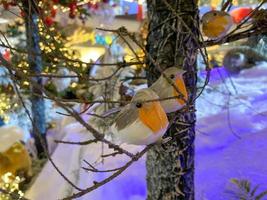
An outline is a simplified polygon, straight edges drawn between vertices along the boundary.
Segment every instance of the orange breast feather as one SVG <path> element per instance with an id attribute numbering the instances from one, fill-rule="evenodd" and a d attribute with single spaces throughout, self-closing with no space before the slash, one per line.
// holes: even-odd
<path id="1" fill-rule="evenodd" d="M 166 115 L 164 111 L 159 102 L 153 102 L 151 106 L 148 108 L 140 108 L 139 111 L 139 117 L 142 122 L 153 131 L 154 135 L 155 134 L 163 128 L 165 128 L 168 124 L 168 120 Z"/>
<path id="2" fill-rule="evenodd" d="M 203 31 L 204 32 L 206 36 L 211 37 L 217 37 L 225 31 L 228 24 L 229 23 L 227 17 L 223 16 L 219 16 L 213 19 L 213 20 L 209 22 L 204 26 Z"/>
<path id="3" fill-rule="evenodd" d="M 176 85 L 180 93 L 183 94 L 184 98 L 183 96 L 183 99 L 179 98 L 177 98 L 177 101 L 180 103 L 178 104 L 184 105 L 187 103 L 183 100 L 187 100 L 186 101 L 188 100 L 188 95 L 184 82 L 181 78 L 177 78 L 175 82 Z M 174 94 L 172 95 L 177 96 L 179 96 L 179 93 L 175 90 L 177 89 L 173 88 Z"/>

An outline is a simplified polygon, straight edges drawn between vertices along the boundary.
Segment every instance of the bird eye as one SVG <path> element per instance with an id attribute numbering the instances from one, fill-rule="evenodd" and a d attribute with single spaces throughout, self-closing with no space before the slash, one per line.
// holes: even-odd
<path id="1" fill-rule="evenodd" d="M 136 107 L 139 108 L 143 107 L 142 106 L 142 103 L 138 102 L 137 104 L 136 102 Z"/>
<path id="2" fill-rule="evenodd" d="M 171 79 L 174 79 L 175 77 L 174 73 L 173 75 L 172 73 L 170 76 Z"/>

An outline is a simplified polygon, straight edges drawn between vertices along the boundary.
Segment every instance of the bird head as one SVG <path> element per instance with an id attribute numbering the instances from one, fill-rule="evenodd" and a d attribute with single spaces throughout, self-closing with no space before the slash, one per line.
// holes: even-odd
<path id="1" fill-rule="evenodd" d="M 167 83 L 169 86 L 173 88 L 173 96 L 179 96 L 181 93 L 183 96 L 184 100 L 179 98 L 177 99 L 180 104 L 183 105 L 185 104 L 185 101 L 183 101 L 188 99 L 188 95 L 184 81 L 183 76 L 183 75 L 186 71 L 183 70 L 176 67 L 172 67 L 165 70 L 164 73 L 168 78 L 172 80 L 172 81 L 175 85 L 179 91 L 179 94 L 176 90 L 171 84 Z M 164 81 L 168 82 L 168 80 L 164 77 L 163 76 Z"/>
<path id="2" fill-rule="evenodd" d="M 147 100 L 159 99 L 159 96 L 152 90 L 148 88 L 144 89 L 142 89 L 137 92 L 132 99 L 131 103 L 131 107 L 132 106 L 138 109 L 147 109 L 151 108 L 151 106 L 157 101 L 149 101 Z M 146 102 L 147 101 L 149 102 Z"/>
<path id="3" fill-rule="evenodd" d="M 230 15 L 226 12 L 222 11 L 213 10 L 211 11 L 210 11 L 206 13 L 202 16 L 201 21 L 202 24 L 206 24 L 221 18 L 224 17 L 228 16 Z"/>
<path id="4" fill-rule="evenodd" d="M 169 67 L 171 68 L 166 68 L 168 69 L 164 70 L 164 74 L 170 79 L 174 81 L 178 78 L 182 78 L 183 74 L 187 71 L 185 71 L 182 69 L 175 67 Z M 162 77 L 165 79 L 167 78 Z"/>

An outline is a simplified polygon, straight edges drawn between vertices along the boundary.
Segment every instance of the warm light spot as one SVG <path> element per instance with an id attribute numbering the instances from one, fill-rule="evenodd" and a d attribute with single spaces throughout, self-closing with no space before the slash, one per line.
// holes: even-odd
<path id="1" fill-rule="evenodd" d="M 75 82 L 74 81 L 71 85 L 72 88 L 78 87 L 76 86 L 79 85 Z"/>
<path id="2" fill-rule="evenodd" d="M 72 46 L 73 50 L 77 50 L 78 51 L 80 55 L 79 59 L 84 62 L 90 62 L 90 60 L 96 61 L 97 59 L 105 53 L 105 48 L 103 47 L 98 47 L 76 46 Z"/>

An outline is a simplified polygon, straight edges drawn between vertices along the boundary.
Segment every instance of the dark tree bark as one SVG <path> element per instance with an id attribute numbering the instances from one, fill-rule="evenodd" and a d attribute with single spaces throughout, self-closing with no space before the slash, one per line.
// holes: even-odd
<path id="1" fill-rule="evenodd" d="M 184 112 L 171 113 L 169 117 L 177 116 L 175 122 L 167 132 L 165 136 L 171 136 L 175 139 L 164 147 L 157 146 L 153 147 L 147 154 L 147 174 L 148 200 L 194 200 L 194 150 L 195 128 L 195 109 L 194 100 L 196 96 L 196 80 L 197 82 L 196 72 L 197 40 L 199 31 L 198 26 L 198 16 L 197 1 L 193 0 L 147 0 L 149 24 L 149 32 L 146 49 L 159 66 L 163 69 L 173 66 L 179 66 L 187 71 L 184 77 L 190 97 L 189 105 Z M 159 72 L 149 57 L 147 55 L 147 62 L 148 66 L 147 73 L 149 84 L 153 83 L 159 76 Z M 179 18 L 171 11 L 169 6 L 173 8 L 180 17 Z M 181 125 L 181 121 L 191 125 Z M 187 131 L 180 133 L 184 128 L 188 128 Z M 188 27 L 186 28 L 182 21 L 183 20 Z M 170 5 L 166 6 L 166 1 Z M 190 31 L 187 29 L 189 27 Z"/>
<path id="2" fill-rule="evenodd" d="M 37 3 L 33 0 L 23 0 L 23 6 L 25 14 L 26 37 L 27 41 L 28 59 L 29 66 L 31 73 L 36 74 L 40 74 L 42 71 L 42 65 L 41 50 L 39 45 L 40 39 L 38 25 L 38 18 Z M 32 86 L 31 91 L 32 95 L 31 96 L 32 109 L 33 125 L 33 133 L 32 135 L 35 141 L 35 144 L 37 151 L 39 157 L 44 156 L 44 149 L 43 145 L 46 145 L 46 129 L 45 114 L 45 110 L 44 99 L 40 96 L 42 96 L 42 91 Z M 32 79 L 42 86 L 42 77 L 33 77 Z"/>

